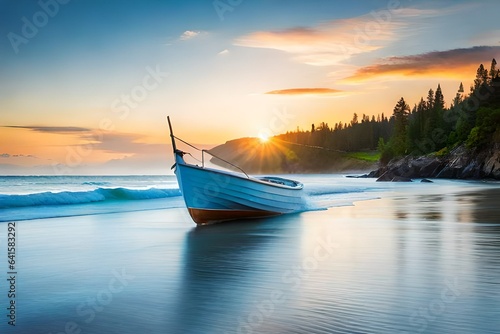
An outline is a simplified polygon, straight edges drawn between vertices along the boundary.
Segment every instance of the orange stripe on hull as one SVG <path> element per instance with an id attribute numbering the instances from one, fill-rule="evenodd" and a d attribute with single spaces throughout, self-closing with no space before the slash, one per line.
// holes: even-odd
<path id="1" fill-rule="evenodd" d="M 213 224 L 214 223 L 238 219 L 260 218 L 280 215 L 281 213 L 269 211 L 259 210 L 212 210 L 204 209 L 188 208 L 189 213 L 196 224 L 201 225 Z"/>

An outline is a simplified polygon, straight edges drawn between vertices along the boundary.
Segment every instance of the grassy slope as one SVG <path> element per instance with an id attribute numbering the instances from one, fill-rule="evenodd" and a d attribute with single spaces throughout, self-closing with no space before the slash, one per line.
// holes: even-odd
<path id="1" fill-rule="evenodd" d="M 376 151 L 370 151 L 366 152 L 349 152 L 345 154 L 345 156 L 351 158 L 359 160 L 364 161 L 375 163 L 379 161 L 380 157 L 380 152 Z"/>

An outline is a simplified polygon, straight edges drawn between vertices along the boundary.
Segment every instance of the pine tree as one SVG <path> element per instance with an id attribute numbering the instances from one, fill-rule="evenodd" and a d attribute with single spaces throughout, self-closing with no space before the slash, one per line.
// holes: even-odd
<path id="1" fill-rule="evenodd" d="M 488 71 L 485 69 L 483 64 L 480 64 L 479 68 L 477 70 L 476 74 L 476 78 L 474 81 L 474 86 L 473 90 L 475 91 L 479 89 L 483 84 L 487 83 L 488 79 Z"/>
<path id="2" fill-rule="evenodd" d="M 353 119 L 351 121 L 351 126 L 352 126 L 356 124 L 358 124 L 358 117 L 357 113 L 354 113 L 353 115 Z"/>
<path id="3" fill-rule="evenodd" d="M 439 83 L 435 93 L 434 104 L 434 109 L 435 111 L 439 111 L 444 109 L 444 98 L 441 88 Z"/>
<path id="4" fill-rule="evenodd" d="M 427 100 L 427 108 L 429 109 L 433 109 L 434 107 L 434 92 L 431 88 L 428 93 Z"/>
<path id="5" fill-rule="evenodd" d="M 407 150 L 407 135 L 408 117 L 410 109 L 409 105 L 405 101 L 402 96 L 394 108 L 393 112 L 394 122 L 393 150 L 396 155 L 400 155 L 404 154 Z"/>
<path id="6" fill-rule="evenodd" d="M 410 109 L 409 105 L 406 103 L 403 97 L 402 96 L 400 100 L 399 100 L 394 108 L 393 112 L 393 116 L 394 116 L 396 120 L 407 120 L 407 119 Z"/>
<path id="7" fill-rule="evenodd" d="M 452 103 L 452 108 L 455 107 L 457 107 L 463 100 L 463 96 L 464 90 L 463 83 L 461 82 L 458 90 L 454 99 Z"/>
<path id="8" fill-rule="evenodd" d="M 494 79 L 498 76 L 498 70 L 496 68 L 497 63 L 494 57 L 491 64 L 490 73 L 489 71 L 489 75 L 492 81 Z"/>
<path id="9" fill-rule="evenodd" d="M 418 118 L 418 123 L 419 133 L 418 138 L 420 139 L 424 136 L 425 124 L 425 114 L 427 107 L 427 105 L 422 96 L 421 99 L 419 103 L 417 108 Z"/>
<path id="10" fill-rule="evenodd" d="M 483 84 L 485 84 L 489 83 L 489 74 L 487 69 L 485 68 L 484 67 L 482 74 L 482 78 Z"/>

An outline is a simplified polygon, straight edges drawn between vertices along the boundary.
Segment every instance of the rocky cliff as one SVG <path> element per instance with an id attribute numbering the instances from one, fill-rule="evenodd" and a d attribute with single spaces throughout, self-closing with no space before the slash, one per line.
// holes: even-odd
<path id="1" fill-rule="evenodd" d="M 500 142 L 495 142 L 482 149 L 469 150 L 463 144 L 451 151 L 448 155 L 440 157 L 433 155 L 422 156 L 418 157 L 408 156 L 391 160 L 388 164 L 368 174 L 368 177 L 377 177 L 379 181 L 395 181 L 408 180 L 414 178 L 439 178 L 462 179 L 493 179 L 500 180 Z"/>

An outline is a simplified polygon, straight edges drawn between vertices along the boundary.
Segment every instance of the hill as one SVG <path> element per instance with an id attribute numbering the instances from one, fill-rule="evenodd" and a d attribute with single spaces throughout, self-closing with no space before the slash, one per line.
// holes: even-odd
<path id="1" fill-rule="evenodd" d="M 375 152 L 365 152 L 356 154 L 316 148 L 312 146 L 301 145 L 281 140 L 278 135 L 264 142 L 257 138 L 242 138 L 229 141 L 224 144 L 213 148 L 209 152 L 238 166 L 247 172 L 255 174 L 272 173 L 315 173 L 338 172 L 367 171 L 377 167 L 378 154 Z M 229 169 L 235 169 L 217 158 L 212 158 L 210 162 Z"/>

